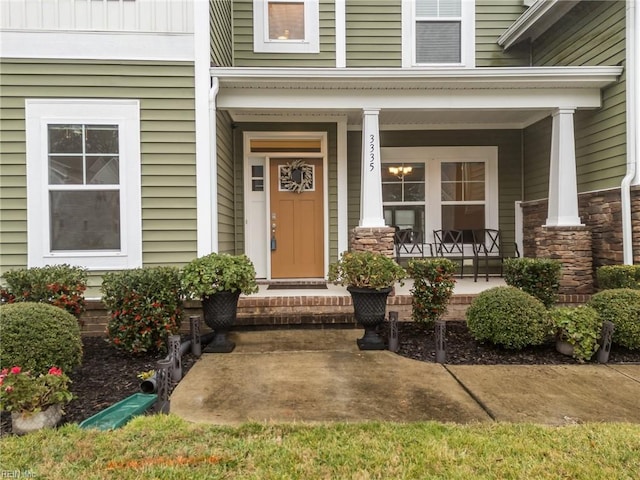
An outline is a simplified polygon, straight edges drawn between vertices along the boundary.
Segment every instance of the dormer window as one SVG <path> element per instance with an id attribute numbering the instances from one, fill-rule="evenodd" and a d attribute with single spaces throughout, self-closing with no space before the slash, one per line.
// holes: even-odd
<path id="1" fill-rule="evenodd" d="M 319 53 L 319 11 L 318 0 L 254 0 L 254 51 L 268 53 Z"/>
<path id="2" fill-rule="evenodd" d="M 475 63 L 474 41 L 475 33 L 474 19 L 475 13 L 475 0 L 403 0 L 402 14 L 403 18 L 403 67 L 420 66 L 450 66 L 473 67 Z"/>

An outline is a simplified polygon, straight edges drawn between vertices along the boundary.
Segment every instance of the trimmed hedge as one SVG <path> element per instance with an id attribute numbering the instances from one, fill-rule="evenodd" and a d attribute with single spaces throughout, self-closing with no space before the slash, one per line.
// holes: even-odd
<path id="1" fill-rule="evenodd" d="M 540 301 L 531 295 L 515 287 L 506 286 L 492 288 L 481 293 L 473 300 L 466 313 L 467 323 L 471 335 L 478 341 L 488 341 L 494 344 L 510 349 L 521 349 L 525 347 L 544 343 L 550 333 L 550 321 L 548 311 Z"/>
<path id="2" fill-rule="evenodd" d="M 14 366 L 21 366 L 23 370 L 30 370 L 37 374 L 47 372 L 50 367 L 55 366 L 69 373 L 73 368 L 81 364 L 82 358 L 82 344 L 79 324 L 74 316 L 60 308 L 44 303 L 21 302 L 0 306 L 0 325 L 3 339 L 0 343 L 0 358 L 3 368 Z"/>
<path id="3" fill-rule="evenodd" d="M 456 263 L 446 258 L 427 258 L 425 259 L 413 259 L 409 261 L 407 269 L 409 276 L 413 278 L 414 283 L 411 289 L 412 299 L 412 318 L 415 322 L 430 326 L 445 313 L 453 292 L 455 281 L 454 277 L 456 269 Z"/>
<path id="4" fill-rule="evenodd" d="M 593 295 L 588 304 L 597 311 L 603 321 L 611 321 L 615 326 L 613 337 L 613 342 L 630 349 L 640 349 L 640 291 L 632 289 L 611 289 L 599 292 Z"/>
<path id="5" fill-rule="evenodd" d="M 608 265 L 599 267 L 596 272 L 598 287 L 602 290 L 623 288 L 640 289 L 640 265 Z"/>
<path id="6" fill-rule="evenodd" d="M 7 286 L 1 290 L 2 300 L 7 303 L 22 302 L 38 302 L 47 303 L 62 308 L 77 318 L 85 311 L 85 304 L 84 293 L 87 283 L 87 271 L 82 268 L 64 264 L 13 270 L 3 273 Z"/>
<path id="7" fill-rule="evenodd" d="M 108 341 L 117 348 L 132 353 L 152 351 L 166 352 L 167 337 L 178 332 L 181 324 L 183 312 L 182 291 L 180 285 L 180 270 L 174 267 L 153 267 L 106 273 L 102 285 L 103 301 L 112 316 L 107 327 Z"/>
<path id="8" fill-rule="evenodd" d="M 542 258 L 509 258 L 504 260 L 504 272 L 505 282 L 509 285 L 518 288 L 540 300 L 547 308 L 550 308 L 556 303 L 560 284 L 561 262 L 557 260 Z"/>

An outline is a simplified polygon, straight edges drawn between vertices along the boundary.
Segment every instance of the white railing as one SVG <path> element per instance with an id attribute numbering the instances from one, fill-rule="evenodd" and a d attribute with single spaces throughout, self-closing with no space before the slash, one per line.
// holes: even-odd
<path id="1" fill-rule="evenodd" d="M 182 33 L 193 33 L 193 0 L 0 0 L 0 28 L 10 30 L 81 31 Z"/>

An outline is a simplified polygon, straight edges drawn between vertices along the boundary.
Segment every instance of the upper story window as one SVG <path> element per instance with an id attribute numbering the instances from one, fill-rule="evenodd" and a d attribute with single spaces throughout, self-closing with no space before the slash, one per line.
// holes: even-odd
<path id="1" fill-rule="evenodd" d="M 319 9 L 318 0 L 254 0 L 254 52 L 289 53 L 319 53 Z"/>
<path id="2" fill-rule="evenodd" d="M 475 0 L 403 0 L 402 14 L 403 22 L 403 67 L 422 66 L 449 66 L 474 67 L 475 63 Z"/>

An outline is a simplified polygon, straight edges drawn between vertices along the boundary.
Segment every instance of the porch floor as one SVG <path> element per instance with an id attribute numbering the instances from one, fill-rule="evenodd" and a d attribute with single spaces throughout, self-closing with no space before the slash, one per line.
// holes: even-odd
<path id="1" fill-rule="evenodd" d="M 327 289 L 321 288 L 313 289 L 309 288 L 291 289 L 268 289 L 270 284 L 267 280 L 266 283 L 259 283 L 259 292 L 244 298 L 269 297 L 286 297 L 293 296 L 314 297 L 351 296 L 345 287 L 328 283 L 326 285 Z M 493 287 L 506 285 L 503 277 L 489 277 L 488 282 L 483 278 L 479 278 L 475 283 L 472 277 L 465 277 L 461 278 L 457 277 L 453 295 L 475 295 Z M 410 291 L 414 281 L 408 278 L 403 286 L 396 285 L 395 290 L 395 296 L 411 296 Z M 294 279 L 287 283 L 295 283 Z"/>

